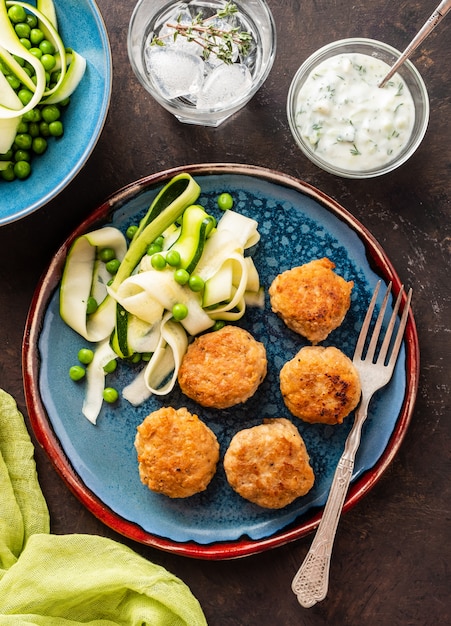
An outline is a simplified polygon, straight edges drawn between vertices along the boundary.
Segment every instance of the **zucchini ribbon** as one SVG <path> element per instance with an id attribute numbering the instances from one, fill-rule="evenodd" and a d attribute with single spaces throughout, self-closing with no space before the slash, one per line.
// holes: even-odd
<path id="1" fill-rule="evenodd" d="M 244 253 L 260 241 L 256 221 L 229 209 L 217 223 L 200 205 L 193 205 L 201 190 L 189 174 L 183 174 L 173 178 L 154 200 L 127 250 L 125 238 L 118 229 L 108 226 L 79 237 L 74 243 L 67 258 L 60 289 L 60 311 L 62 319 L 84 338 L 97 344 L 94 360 L 88 367 L 87 390 L 83 413 L 94 424 L 101 409 L 105 375 L 102 367 L 114 358 L 127 358 L 136 353 L 148 354 L 148 361 L 136 377 L 121 393 L 132 405 L 139 405 L 152 394 L 167 395 L 176 383 L 179 369 L 190 340 L 197 335 L 212 328 L 217 320 L 236 321 L 244 315 L 247 301 L 261 306 L 263 293 L 252 257 Z M 187 268 L 202 280 L 203 289 L 194 292 L 187 284 L 179 284 L 174 277 L 174 268 L 168 265 L 163 269 L 154 269 L 151 255 L 146 253 L 147 247 L 161 235 L 165 238 L 161 256 L 176 250 L 180 256 L 178 267 Z M 98 259 L 97 250 L 111 246 L 121 263 L 110 285 L 102 263 Z M 177 322 L 173 317 L 172 309 L 177 304 L 185 304 L 187 316 Z M 94 296 L 99 305 L 95 313 L 87 314 L 87 304 L 89 296 Z"/>

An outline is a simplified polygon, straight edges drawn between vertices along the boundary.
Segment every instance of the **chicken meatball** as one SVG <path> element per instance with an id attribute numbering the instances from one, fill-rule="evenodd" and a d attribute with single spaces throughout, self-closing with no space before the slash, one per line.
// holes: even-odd
<path id="1" fill-rule="evenodd" d="M 330 332 L 341 324 L 350 306 L 350 295 L 354 285 L 353 281 L 348 282 L 334 272 L 335 264 L 327 258 L 322 258 L 288 270 L 276 276 L 269 289 L 271 307 L 274 312 L 279 315 L 288 327 L 292 330 L 308 339 L 314 345 L 326 339 Z"/>
<path id="2" fill-rule="evenodd" d="M 263 424 L 240 431 L 234 435 L 224 457 L 224 467 L 227 479 L 233 490 L 246 499 L 262 507 L 273 509 L 279 509 L 288 505 L 297 498 L 306 494 L 314 485 L 314 473 L 309 462 L 309 457 L 303 440 L 295 426 L 286 418 L 265 419 Z"/>
<path id="3" fill-rule="evenodd" d="M 191 414 L 186 408 L 175 409 L 167 406 L 149 414 L 138 427 L 135 442 L 138 458 L 140 480 L 152 491 L 166 495 L 172 498 L 185 498 L 205 490 L 214 476 L 219 458 L 219 445 L 215 434 L 195 414 Z"/>
<path id="4" fill-rule="evenodd" d="M 189 346 L 181 364 L 178 375 L 178 381 L 181 389 L 184 394 L 204 407 L 223 409 L 245 402 L 254 394 L 267 373 L 267 364 L 266 351 L 263 344 L 255 340 L 250 333 L 239 327 L 228 325 L 219 330 L 199 336 Z"/>
<path id="5" fill-rule="evenodd" d="M 342 351 L 334 347 L 308 346 L 302 348 L 293 359 L 284 364 L 280 372 L 280 387 L 284 402 L 292 414 L 305 421 L 311 423 L 339 424 L 358 404 L 361 392 L 361 387 L 358 373 L 352 362 Z"/>

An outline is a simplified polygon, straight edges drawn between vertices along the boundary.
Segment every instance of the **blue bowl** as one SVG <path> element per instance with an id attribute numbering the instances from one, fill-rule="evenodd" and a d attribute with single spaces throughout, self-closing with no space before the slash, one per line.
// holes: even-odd
<path id="1" fill-rule="evenodd" d="M 54 198 L 70 183 L 87 161 L 93 150 L 102 131 L 109 107 L 112 83 L 112 65 L 110 45 L 104 22 L 97 6 L 93 0 L 55 0 L 59 31 L 66 46 L 72 48 L 87 59 L 86 72 L 79 86 L 71 97 L 71 102 L 64 114 L 64 135 L 61 139 L 49 142 L 49 146 L 45 154 L 34 159 L 32 165 L 32 173 L 28 179 L 9 182 L 0 180 L 0 225 L 12 222 L 31 214 Z"/>

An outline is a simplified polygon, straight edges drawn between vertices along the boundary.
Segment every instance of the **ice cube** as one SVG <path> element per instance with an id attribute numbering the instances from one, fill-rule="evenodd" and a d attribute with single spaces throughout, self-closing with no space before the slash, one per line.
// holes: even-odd
<path id="1" fill-rule="evenodd" d="M 147 70 L 161 93 L 165 97 L 171 99 L 190 94 L 196 94 L 199 90 L 203 82 L 204 68 L 203 62 L 199 56 L 187 53 L 173 46 L 160 46 L 154 45 L 146 48 L 146 64 Z"/>
<path id="2" fill-rule="evenodd" d="M 241 64 L 223 64 L 216 67 L 207 77 L 198 95 L 197 106 L 198 109 L 205 109 L 228 106 L 232 103 L 248 93 L 252 86 L 252 76 L 247 67 Z"/>

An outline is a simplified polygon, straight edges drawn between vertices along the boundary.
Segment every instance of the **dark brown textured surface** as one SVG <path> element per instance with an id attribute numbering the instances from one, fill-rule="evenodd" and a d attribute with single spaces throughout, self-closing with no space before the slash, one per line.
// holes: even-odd
<path id="1" fill-rule="evenodd" d="M 0 229 L 0 307 L 1 331 L 0 386 L 15 397 L 25 414 L 20 351 L 25 320 L 35 286 L 53 254 L 73 228 L 114 190 L 146 174 L 189 163 L 212 162 L 243 162 L 273 168 L 302 179 L 326 192 L 353 213 L 378 238 L 405 284 L 414 288 L 414 308 L 421 348 L 420 388 L 412 422 L 399 454 L 373 491 L 341 519 L 334 550 L 329 594 L 325 601 L 308 610 L 300 607 L 290 589 L 291 579 L 310 546 L 312 536 L 260 555 L 229 562 L 194 561 L 125 541 L 140 553 L 182 577 L 201 602 L 210 626 L 293 626 L 428 625 L 450 624 L 450 434 L 449 396 L 450 318 L 450 115 L 449 21 L 444 21 L 412 57 L 428 87 L 431 104 L 431 121 L 421 148 L 403 168 L 376 180 L 356 181 L 336 178 L 312 166 L 295 147 L 286 121 L 285 102 L 289 84 L 297 67 L 316 47 L 347 36 L 376 37 L 402 49 L 435 8 L 436 0 L 349 2 L 345 0 L 302 2 L 291 0 L 268 0 L 276 21 L 279 40 L 276 61 L 264 87 L 244 110 L 218 130 L 182 125 L 154 103 L 131 73 L 126 50 L 127 24 L 135 3 L 98 0 L 111 40 L 114 73 L 112 101 L 105 129 L 86 167 L 58 198 L 30 217 Z M 124 541 L 92 516 L 67 489 L 40 448 L 35 451 L 41 484 L 49 505 L 54 534 L 78 532 L 101 534 Z"/>

